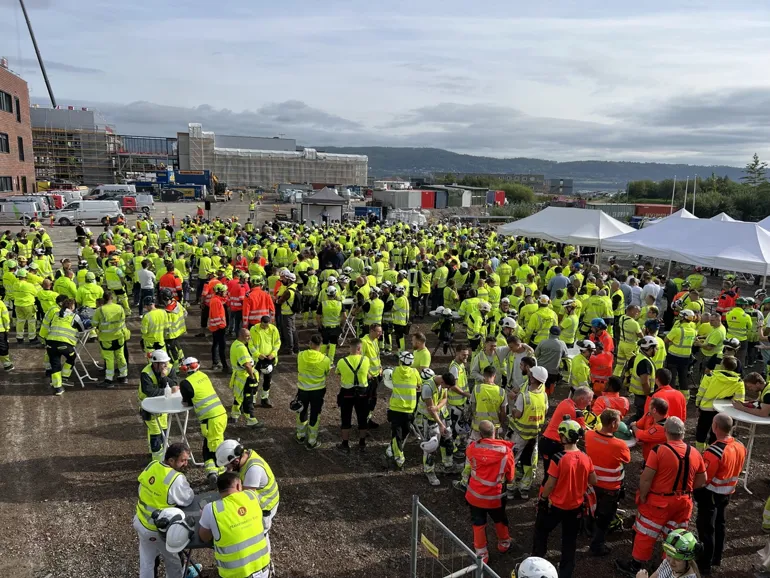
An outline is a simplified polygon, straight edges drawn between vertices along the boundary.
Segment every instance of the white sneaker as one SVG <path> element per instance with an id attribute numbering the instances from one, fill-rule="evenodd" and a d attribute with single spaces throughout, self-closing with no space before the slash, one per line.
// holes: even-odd
<path id="1" fill-rule="evenodd" d="M 440 480 L 439 480 L 434 472 L 428 472 L 427 471 L 426 476 L 431 486 L 439 486 L 440 484 Z"/>

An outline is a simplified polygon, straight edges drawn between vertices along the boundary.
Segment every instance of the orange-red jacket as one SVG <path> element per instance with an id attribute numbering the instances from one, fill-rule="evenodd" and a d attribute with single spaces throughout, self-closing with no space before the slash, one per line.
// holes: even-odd
<path id="1" fill-rule="evenodd" d="M 610 353 L 614 352 L 614 342 L 612 337 L 606 330 L 602 330 L 598 337 L 594 333 L 590 333 L 589 338 L 592 342 L 601 344 L 604 351 Z"/>
<path id="2" fill-rule="evenodd" d="M 592 412 L 598 416 L 607 408 L 616 410 L 620 412 L 621 417 L 625 417 L 630 408 L 630 402 L 628 398 L 620 396 L 620 394 L 616 392 L 609 392 L 605 391 L 598 397 L 595 400 L 592 407 Z"/>
<path id="3" fill-rule="evenodd" d="M 613 373 L 614 358 L 611 352 L 605 351 L 600 353 L 596 353 L 590 357 L 589 361 L 592 384 L 595 395 L 600 395 L 604 390 L 606 383 Z"/>
<path id="4" fill-rule="evenodd" d="M 245 298 L 243 304 L 243 326 L 248 328 L 256 324 L 260 323 L 262 316 L 267 315 L 271 317 L 272 322 L 275 316 L 275 305 L 269 294 L 259 287 L 251 288 L 250 292 Z"/>
<path id="5" fill-rule="evenodd" d="M 242 311 L 245 292 L 244 286 L 240 282 L 238 279 L 233 279 L 227 282 L 229 305 L 230 311 Z"/>
<path id="6" fill-rule="evenodd" d="M 241 270 L 247 272 L 249 264 L 246 258 L 242 255 L 235 257 L 232 261 L 232 265 L 234 269 Z"/>
<path id="7" fill-rule="evenodd" d="M 470 443 L 466 451 L 466 459 L 469 463 L 471 468 L 471 474 L 466 493 L 466 500 L 473 506 L 490 509 L 499 508 L 502 504 L 501 500 L 507 491 L 504 484 L 513 481 L 515 474 L 515 464 L 512 452 L 512 443 L 506 440 L 494 439 L 482 439 Z"/>
<path id="8" fill-rule="evenodd" d="M 740 294 L 740 289 L 737 287 L 733 287 L 728 290 L 722 290 L 719 295 L 716 307 L 716 312 L 720 314 L 724 323 L 725 317 L 728 312 L 736 306 L 735 303 Z"/>
<path id="9" fill-rule="evenodd" d="M 706 465 L 707 481 L 705 488 L 717 494 L 726 495 L 734 493 L 741 472 L 742 472 L 746 456 L 746 449 L 743 444 L 732 437 L 728 437 L 721 441 L 717 441 L 707 448 L 703 455 L 703 459 Z"/>
<path id="10" fill-rule="evenodd" d="M 577 409 L 573 399 L 569 398 L 560 402 L 553 414 L 549 422 L 543 435 L 553 441 L 560 442 L 560 438 L 558 432 L 558 427 L 565 415 L 569 415 L 570 419 L 577 421 L 585 429 L 585 421 L 581 410 L 581 416 L 577 417 Z"/>
<path id="11" fill-rule="evenodd" d="M 665 418 L 657 423 L 653 421 L 651 415 L 647 414 L 636 422 L 637 428 L 635 435 L 638 441 L 642 443 L 643 457 L 645 461 L 653 447 L 666 442 L 665 427 Z"/>
<path id="12" fill-rule="evenodd" d="M 209 307 L 208 328 L 212 333 L 220 329 L 226 328 L 226 317 L 223 298 L 216 295 L 212 295 L 210 300 Z"/>
<path id="13" fill-rule="evenodd" d="M 591 458 L 597 478 L 597 487 L 612 491 L 619 490 L 625 475 L 624 465 L 630 463 L 631 457 L 629 447 L 623 440 L 588 429 L 585 435 L 585 442 L 586 454 Z"/>
<path id="14" fill-rule="evenodd" d="M 202 305 L 206 306 L 210 306 L 210 302 L 212 297 L 214 293 L 214 287 L 220 283 L 220 279 L 214 278 L 207 282 L 204 286 L 202 292 Z"/>
<path id="15" fill-rule="evenodd" d="M 687 400 L 682 392 L 673 388 L 669 385 L 658 388 L 650 397 L 649 395 L 645 403 L 645 413 L 649 411 L 649 405 L 652 398 L 661 398 L 666 400 L 668 404 L 668 416 L 679 417 L 682 421 L 686 423 L 687 417 Z"/>
<path id="16" fill-rule="evenodd" d="M 171 290 L 174 296 L 174 299 L 179 299 L 182 293 L 182 282 L 176 275 L 172 270 L 172 272 L 168 272 L 161 276 L 159 282 L 159 288 L 167 288 Z"/>

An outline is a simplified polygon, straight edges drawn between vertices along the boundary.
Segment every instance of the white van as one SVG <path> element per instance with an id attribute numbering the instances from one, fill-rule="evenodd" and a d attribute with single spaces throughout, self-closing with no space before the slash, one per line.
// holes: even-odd
<path id="1" fill-rule="evenodd" d="M 0 202 L 0 224 L 7 225 L 9 224 L 27 226 L 32 219 L 40 216 L 40 208 L 36 202 L 22 201 L 7 201 L 5 202 Z"/>
<path id="2" fill-rule="evenodd" d="M 47 197 L 40 195 L 12 195 L 12 196 L 0 198 L 0 202 L 20 202 L 24 201 L 37 203 L 40 210 L 40 216 L 47 216 L 52 208 L 52 204 Z"/>
<path id="3" fill-rule="evenodd" d="M 129 194 L 136 195 L 136 185 L 120 184 L 109 184 L 107 185 L 100 185 L 91 189 L 88 196 L 93 197 L 100 195 L 110 194 L 108 196 L 119 196 Z"/>
<path id="4" fill-rule="evenodd" d="M 83 200 L 69 203 L 61 209 L 54 212 L 54 218 L 57 223 L 62 226 L 73 225 L 82 221 L 89 223 L 97 223 L 106 224 L 108 218 L 114 223 L 122 214 L 119 202 L 108 200 Z"/>

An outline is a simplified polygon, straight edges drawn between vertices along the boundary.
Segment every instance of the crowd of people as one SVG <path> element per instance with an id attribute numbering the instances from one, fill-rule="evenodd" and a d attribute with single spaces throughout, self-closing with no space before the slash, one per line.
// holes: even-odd
<path id="1" fill-rule="evenodd" d="M 606 535 L 622 525 L 617 513 L 620 505 L 636 508 L 633 552 L 617 566 L 624 575 L 641 576 L 651 568 L 656 541 L 662 536 L 666 557 L 656 576 L 706 576 L 721 565 L 726 533 L 726 511 L 744 465 L 745 447 L 731 435 L 733 422 L 713 405 L 728 399 L 739 410 L 770 417 L 770 389 L 766 377 L 770 299 L 760 291 L 743 297 L 734 277 L 726 274 L 712 314 L 702 294 L 708 280 L 699 268 L 668 278 L 650 263 L 598 264 L 574 246 L 498 236 L 494 230 L 442 223 L 422 228 L 366 222 L 309 225 L 268 222 L 258 228 L 252 211 L 247 220 L 186 218 L 178 224 L 141 217 L 135 226 L 108 225 L 97 235 L 78 225 L 78 258 L 56 261 L 50 235 L 37 223 L 14 235 L 7 231 L 0 239 L 3 284 L 0 305 L 0 361 L 6 371 L 13 371 L 9 338 L 14 318 L 17 345 L 44 345 L 45 372 L 57 397 L 71 384 L 79 345 L 96 339 L 105 365 L 103 389 L 127 382 L 131 333 L 125 322 L 137 311 L 145 363 L 139 377 L 138 400 L 178 393 L 200 422 L 205 473 L 222 498 L 205 507 L 197 532 L 201 541 L 213 544 L 219 576 L 230 578 L 270 575 L 269 530 L 279 504 L 278 482 L 262 456 L 225 436 L 228 425 L 262 429 L 255 407 L 271 408 L 271 380 L 279 368 L 279 355 L 296 360 L 295 440 L 310 451 L 320 447 L 319 425 L 331 373 L 338 375 L 339 453 L 348 454 L 354 413 L 360 451 L 370 451 L 378 402 L 386 390 L 390 437 L 382 458 L 394 470 L 405 468 L 410 435 L 419 442 L 424 475 L 430 486 L 442 485 L 438 474 L 453 476 L 470 509 L 475 552 L 487 561 L 486 516 L 494 522 L 499 553 L 513 547 L 506 507 L 509 501 L 538 499 L 531 558 L 518 567 L 518 577 L 558 575 L 546 560 L 549 533 L 562 526 L 558 577 L 572 576 L 580 532 L 589 529 L 591 556 L 609 555 Z M 179 556 L 192 532 L 182 510 L 195 499 L 183 474 L 190 448 L 162 443 L 168 416 L 142 412 L 151 462 L 142 473 L 134 525 L 140 538 L 140 578 L 151 576 L 156 555 L 164 557 L 168 577 L 182 576 Z M 211 368 L 182 350 L 190 305 L 200 306 L 200 337 L 211 336 Z M 636 495 L 625 497 L 626 469 L 638 443 L 643 464 Z M 228 411 L 206 372 L 229 374 L 233 401 Z M 692 445 L 685 441 L 688 402 L 694 403 L 698 416 Z M 300 342 L 298 329 L 315 328 L 307 344 Z M 688 531 L 695 503 L 697 537 Z M 746 403 L 746 388 L 757 397 Z"/>

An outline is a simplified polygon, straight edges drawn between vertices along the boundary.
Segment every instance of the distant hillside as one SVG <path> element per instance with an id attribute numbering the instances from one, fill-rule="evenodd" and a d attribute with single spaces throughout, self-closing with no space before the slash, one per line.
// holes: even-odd
<path id="1" fill-rule="evenodd" d="M 539 159 L 523 158 L 510 158 L 506 159 L 460 154 L 441 149 L 429 148 L 383 147 L 317 147 L 326 152 L 367 155 L 369 159 L 369 174 L 374 177 L 397 176 L 404 177 L 428 174 L 463 173 L 526 173 L 543 174 L 548 178 L 573 178 L 578 186 L 603 188 L 612 185 L 622 186 L 628 181 L 648 179 L 656 181 L 674 177 L 684 178 L 688 175 L 708 176 L 713 172 L 720 176 L 727 176 L 736 181 L 744 174 L 742 168 L 727 166 L 701 166 L 677 164 L 598 161 L 559 162 Z"/>

